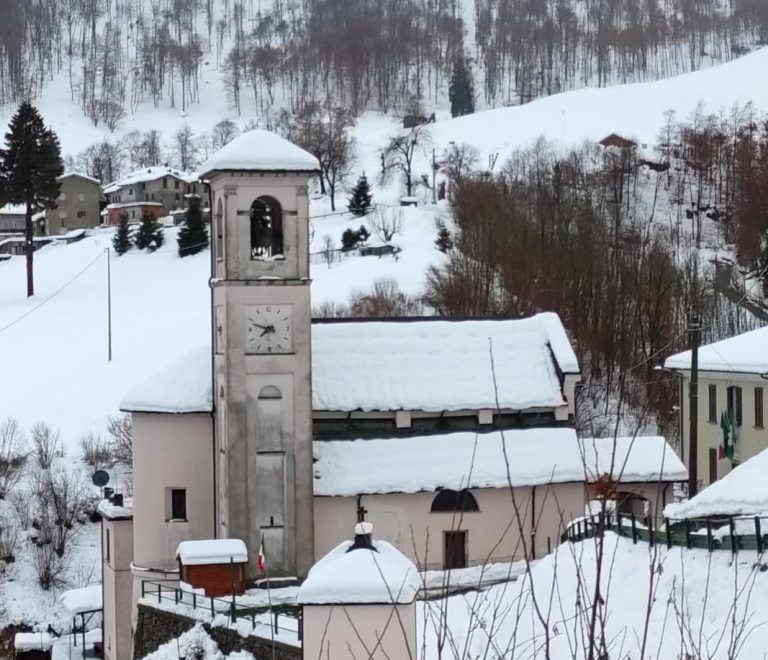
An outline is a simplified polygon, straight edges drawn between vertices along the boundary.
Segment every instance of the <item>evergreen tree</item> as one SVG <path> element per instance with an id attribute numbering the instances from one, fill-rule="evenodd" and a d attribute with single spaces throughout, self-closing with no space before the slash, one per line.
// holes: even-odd
<path id="1" fill-rule="evenodd" d="M 208 247 L 209 241 L 207 229 L 202 214 L 200 197 L 191 197 L 186 215 L 186 219 L 179 231 L 177 240 L 179 251 L 179 256 L 183 257 L 195 254 L 203 250 Z"/>
<path id="2" fill-rule="evenodd" d="M 452 117 L 456 117 L 474 113 L 475 109 L 474 86 L 471 71 L 462 53 L 455 61 L 449 86 L 449 98 L 451 106 L 451 113 Z"/>
<path id="3" fill-rule="evenodd" d="M 454 246 L 453 239 L 450 232 L 442 220 L 438 220 L 437 223 L 438 232 L 437 237 L 435 240 L 435 244 L 441 252 L 446 253 L 452 250 Z"/>
<path id="4" fill-rule="evenodd" d="M 365 226 L 361 224 L 360 228 L 359 228 L 357 233 L 358 237 L 358 242 L 364 243 L 370 238 L 370 233 Z"/>
<path id="5" fill-rule="evenodd" d="M 351 213 L 357 216 L 363 216 L 367 214 L 372 205 L 372 195 L 367 178 L 364 173 L 358 180 L 353 190 L 348 202 L 348 208 Z"/>
<path id="6" fill-rule="evenodd" d="M 132 245 L 131 237 L 129 232 L 128 221 L 128 214 L 125 212 L 121 213 L 118 227 L 112 242 L 113 249 L 118 256 L 122 255 L 130 249 Z"/>
<path id="7" fill-rule="evenodd" d="M 52 130 L 45 127 L 43 120 L 37 109 L 28 102 L 23 102 L 10 122 L 9 131 L 5 136 L 5 146 L 0 151 L 0 187 L 5 203 L 25 205 L 26 264 L 27 268 L 27 296 L 34 296 L 33 259 L 33 232 L 32 215 L 39 209 L 55 209 L 60 189 L 59 178 L 64 170 L 58 138 Z"/>
<path id="8" fill-rule="evenodd" d="M 342 245 L 341 249 L 345 251 L 350 250 L 356 247 L 360 239 L 359 237 L 359 233 L 351 228 L 347 228 L 343 233 L 341 239 Z"/>
<path id="9" fill-rule="evenodd" d="M 135 239 L 135 244 L 138 249 L 148 249 L 151 253 L 164 244 L 164 234 L 161 223 L 148 211 L 145 210 L 142 215 L 141 223 Z"/>

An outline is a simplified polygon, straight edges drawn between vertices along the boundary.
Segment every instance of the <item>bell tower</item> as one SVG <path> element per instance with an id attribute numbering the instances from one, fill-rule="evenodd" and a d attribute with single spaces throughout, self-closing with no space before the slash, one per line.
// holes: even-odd
<path id="1" fill-rule="evenodd" d="M 217 537 L 241 538 L 248 545 L 251 577 L 259 576 L 255 565 L 259 549 L 263 545 L 269 577 L 304 575 L 313 563 L 313 487 L 312 464 L 311 324 L 309 264 L 308 178 L 320 168 L 316 158 L 270 131 L 252 130 L 235 139 L 207 160 L 199 176 L 210 184 L 213 333 Z"/>

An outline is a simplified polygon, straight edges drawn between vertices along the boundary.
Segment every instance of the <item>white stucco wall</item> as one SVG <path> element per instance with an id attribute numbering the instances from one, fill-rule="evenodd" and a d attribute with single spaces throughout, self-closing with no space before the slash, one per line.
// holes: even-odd
<path id="1" fill-rule="evenodd" d="M 211 416 L 207 414 L 184 414 L 178 415 L 133 413 L 134 521 L 134 564 L 146 568 L 170 568 L 175 566 L 175 552 L 179 542 L 189 539 L 214 538 L 213 438 Z M 187 521 L 183 522 L 169 522 L 166 504 L 169 488 L 186 488 Z"/>
<path id="2" fill-rule="evenodd" d="M 415 607 L 413 603 L 406 605 L 385 605 L 303 606 L 303 657 L 307 659 L 330 658 L 337 660 L 352 660 L 358 658 L 373 660 L 403 660 L 417 657 L 416 640 L 416 616 Z"/>
<path id="3" fill-rule="evenodd" d="M 130 624 L 132 603 L 132 577 L 130 569 L 133 551 L 133 520 L 110 520 L 104 519 L 102 526 L 102 541 L 104 608 L 103 612 L 104 640 L 104 657 L 108 660 L 129 660 L 132 656 L 132 644 L 133 628 Z"/>

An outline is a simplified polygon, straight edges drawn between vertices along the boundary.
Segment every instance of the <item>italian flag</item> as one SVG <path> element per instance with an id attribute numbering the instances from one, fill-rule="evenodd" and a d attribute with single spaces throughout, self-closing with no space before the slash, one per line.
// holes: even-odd
<path id="1" fill-rule="evenodd" d="M 721 413 L 720 425 L 723 433 L 723 445 L 720 446 L 719 458 L 723 459 L 724 458 L 733 459 L 735 444 L 735 427 L 732 414 L 729 410 L 725 412 Z"/>
<path id="2" fill-rule="evenodd" d="M 263 540 L 263 536 L 262 538 L 257 559 L 257 567 L 260 572 L 265 572 L 265 568 L 266 558 L 264 553 Z"/>

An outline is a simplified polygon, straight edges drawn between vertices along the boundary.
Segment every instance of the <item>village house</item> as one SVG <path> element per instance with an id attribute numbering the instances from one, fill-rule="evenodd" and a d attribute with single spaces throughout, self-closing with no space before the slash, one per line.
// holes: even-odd
<path id="1" fill-rule="evenodd" d="M 0 234 L 21 234 L 25 232 L 26 207 L 23 205 L 14 205 L 8 204 L 0 208 Z M 33 224 L 34 234 L 37 236 L 42 233 L 44 225 L 44 220 L 39 217 L 33 216 Z"/>
<path id="2" fill-rule="evenodd" d="M 141 219 L 143 213 L 148 212 L 155 218 L 168 215 L 175 211 L 186 209 L 187 202 L 185 195 L 195 194 L 201 195 L 203 191 L 195 173 L 190 174 L 167 166 L 154 166 L 137 170 L 108 185 L 104 189 L 108 204 L 106 208 L 108 224 L 117 224 L 123 212 L 127 213 L 130 220 L 137 222 Z"/>
<path id="3" fill-rule="evenodd" d="M 131 511 L 133 602 L 141 596 L 144 580 L 178 579 L 177 547 L 183 541 L 227 538 L 243 540 L 247 551 L 246 578 L 261 577 L 256 561 L 263 549 L 271 578 L 304 578 L 315 561 L 347 538 L 354 523 L 372 522 L 381 541 L 395 544 L 416 566 L 443 569 L 542 555 L 558 543 L 565 524 L 595 498 L 595 484 L 608 482 L 618 506 L 642 513 L 664 507 L 672 482 L 686 480 L 686 470 L 661 437 L 579 441 L 574 430 L 575 388 L 581 376 L 578 362 L 559 317 L 549 312 L 522 319 L 462 319 L 420 318 L 312 320 L 311 315 L 309 257 L 308 179 L 318 168 L 317 159 L 271 132 L 255 130 L 242 134 L 212 157 L 201 170 L 201 179 L 210 185 L 213 219 L 211 255 L 212 319 L 211 344 L 181 356 L 127 392 L 120 405 L 133 419 L 133 498 Z M 106 622 L 106 637 L 130 639 L 130 633 L 113 631 Z M 107 611 L 114 605 L 105 603 L 105 622 L 118 620 Z M 106 649 L 106 657 L 125 658 Z"/>
<path id="4" fill-rule="evenodd" d="M 60 185 L 60 192 L 56 207 L 45 211 L 45 234 L 52 236 L 65 234 L 75 229 L 98 227 L 101 221 L 100 213 L 102 193 L 100 181 L 82 174 L 73 172 L 63 174 L 59 179 Z"/>
<path id="5" fill-rule="evenodd" d="M 701 487 L 711 484 L 729 473 L 731 469 L 768 447 L 768 431 L 765 426 L 765 402 L 768 385 L 768 326 L 704 346 L 699 349 L 698 412 L 698 455 L 692 458 L 690 450 L 690 408 L 689 401 L 691 366 L 691 352 L 687 351 L 668 357 L 663 366 L 679 375 L 680 387 L 680 403 L 679 420 L 682 442 L 682 458 L 688 467 L 696 459 L 698 480 Z M 730 436 L 734 439 L 732 446 L 728 441 Z"/>

